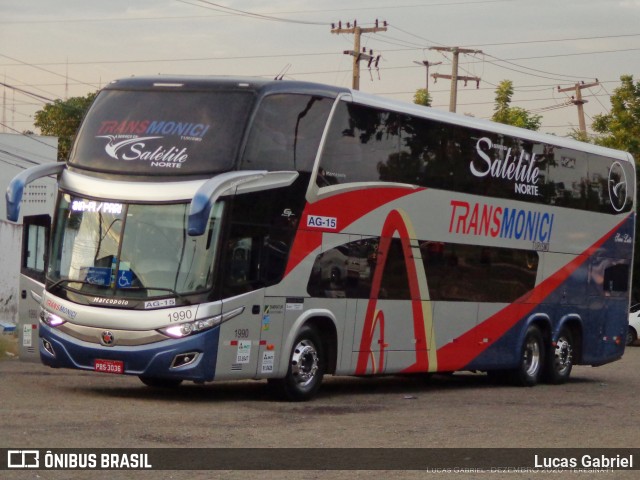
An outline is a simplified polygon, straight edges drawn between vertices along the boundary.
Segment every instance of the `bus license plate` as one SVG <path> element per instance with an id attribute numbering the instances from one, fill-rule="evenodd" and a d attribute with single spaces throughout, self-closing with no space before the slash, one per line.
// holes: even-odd
<path id="1" fill-rule="evenodd" d="M 98 372 L 108 373 L 115 374 L 124 374 L 124 361 L 114 360 L 96 359 L 94 365 L 94 370 Z"/>

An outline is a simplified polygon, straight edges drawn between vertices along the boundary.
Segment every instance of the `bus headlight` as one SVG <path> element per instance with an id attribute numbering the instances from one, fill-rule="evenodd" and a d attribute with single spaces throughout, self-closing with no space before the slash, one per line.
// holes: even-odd
<path id="1" fill-rule="evenodd" d="M 40 309 L 40 318 L 43 322 L 52 327 L 57 327 L 61 325 L 67 321 L 56 315 L 43 309 Z"/>
<path id="2" fill-rule="evenodd" d="M 180 338 L 207 330 L 219 325 L 222 320 L 223 315 L 218 315 L 213 317 L 197 320 L 190 322 L 170 326 L 159 329 L 160 332 L 172 338 Z"/>

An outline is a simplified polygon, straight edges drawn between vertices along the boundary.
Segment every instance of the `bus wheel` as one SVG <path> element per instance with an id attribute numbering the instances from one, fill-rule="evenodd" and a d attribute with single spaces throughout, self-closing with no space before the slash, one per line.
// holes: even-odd
<path id="1" fill-rule="evenodd" d="M 533 386 L 537 384 L 541 376 L 543 366 L 544 352 L 544 343 L 542 335 L 538 327 L 531 325 L 527 330 L 523 344 L 518 368 L 512 371 L 512 379 L 514 384 L 522 386 Z"/>
<path id="2" fill-rule="evenodd" d="M 180 379 L 161 378 L 153 377 L 139 376 L 139 379 L 146 385 L 150 387 L 157 388 L 175 388 L 179 386 L 183 381 Z"/>
<path id="3" fill-rule="evenodd" d="M 288 371 L 286 377 L 272 382 L 286 399 L 293 401 L 307 401 L 316 393 L 320 386 L 324 375 L 326 363 L 320 337 L 314 328 L 305 325 L 300 331 L 295 340 L 289 359 Z"/>
<path id="4" fill-rule="evenodd" d="M 566 328 L 562 328 L 555 345 L 550 348 L 548 357 L 545 366 L 545 380 L 552 384 L 558 384 L 565 383 L 569 378 L 573 364 L 573 337 L 570 330 Z"/>

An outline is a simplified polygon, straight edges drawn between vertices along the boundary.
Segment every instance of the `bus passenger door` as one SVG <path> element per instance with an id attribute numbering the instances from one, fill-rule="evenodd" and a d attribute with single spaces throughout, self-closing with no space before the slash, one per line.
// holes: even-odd
<path id="1" fill-rule="evenodd" d="M 218 356 L 215 379 L 254 378 L 257 371 L 262 313 L 264 306 L 264 291 L 260 277 L 260 260 L 262 239 L 249 236 L 234 236 L 227 242 L 223 257 L 222 268 L 224 275 L 221 281 L 225 299 L 222 303 L 222 314 L 233 317 L 221 324 Z"/>
<path id="2" fill-rule="evenodd" d="M 23 232 L 21 254 L 21 264 L 19 284 L 18 315 L 19 358 L 24 361 L 39 361 L 38 335 L 40 300 L 43 294 L 47 261 L 47 248 L 51 225 L 51 217 L 47 215 L 24 216 L 23 223 Z"/>

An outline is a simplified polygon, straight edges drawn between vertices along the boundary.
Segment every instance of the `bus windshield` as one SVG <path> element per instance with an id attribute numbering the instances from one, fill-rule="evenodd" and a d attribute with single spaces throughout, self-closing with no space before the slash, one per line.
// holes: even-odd
<path id="1" fill-rule="evenodd" d="M 93 200 L 62 194 L 58 203 L 57 222 L 54 228 L 52 250 L 48 279 L 61 287 L 80 292 L 84 294 L 141 299 L 182 295 L 210 290 L 214 280 L 214 262 L 216 255 L 223 203 L 219 201 L 212 210 L 205 236 L 193 237 L 187 236 L 188 203 L 166 204 L 127 204 L 110 201 Z"/>
<path id="2" fill-rule="evenodd" d="M 227 91 L 211 92 L 187 91 L 133 91 L 105 90 L 99 94 L 86 117 L 69 160 L 69 165 L 88 170 L 121 174 L 124 169 L 129 175 L 160 176 L 206 175 L 230 170 L 233 166 L 255 95 L 250 92 Z"/>

